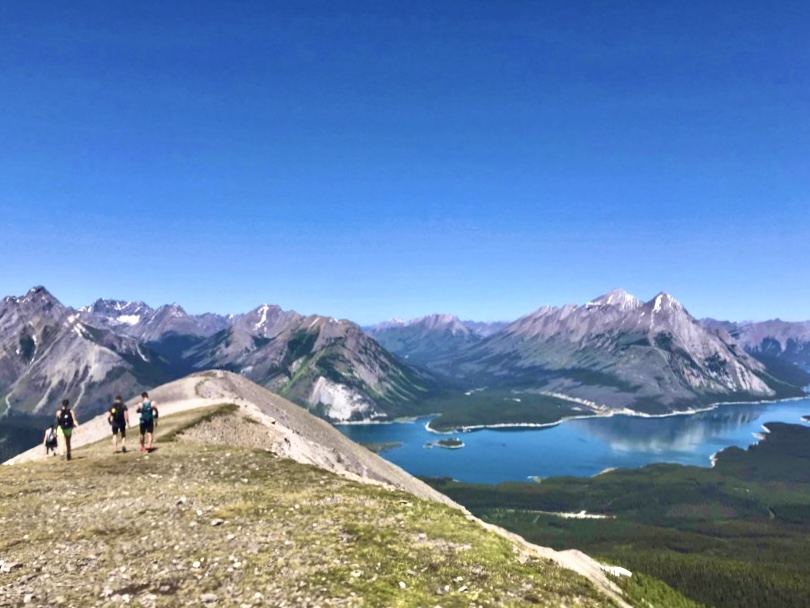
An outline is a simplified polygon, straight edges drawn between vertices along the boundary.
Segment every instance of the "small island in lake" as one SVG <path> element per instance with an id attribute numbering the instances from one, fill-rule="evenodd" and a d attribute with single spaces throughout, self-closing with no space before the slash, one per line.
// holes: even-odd
<path id="1" fill-rule="evenodd" d="M 447 439 L 442 439 L 438 441 L 431 443 L 426 444 L 425 447 L 431 447 L 435 446 L 440 447 L 447 449 L 459 449 L 464 447 L 464 443 L 460 439 L 456 438 L 449 438 Z"/>

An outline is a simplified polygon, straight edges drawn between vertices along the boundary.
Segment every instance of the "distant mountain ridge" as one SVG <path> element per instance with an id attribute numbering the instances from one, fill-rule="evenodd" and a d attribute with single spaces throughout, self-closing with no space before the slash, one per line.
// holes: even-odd
<path id="1" fill-rule="evenodd" d="M 436 362 L 436 370 L 458 378 L 474 378 L 480 383 L 560 394 L 612 408 L 624 408 L 647 413 L 664 413 L 698 407 L 721 400 L 771 399 L 781 396 L 802 394 L 799 388 L 771 375 L 764 364 L 750 356 L 722 329 L 706 329 L 672 296 L 662 292 L 645 303 L 621 290 L 615 290 L 581 306 L 544 307 L 517 320 L 501 331 L 482 340 L 459 357 Z"/>
<path id="2" fill-rule="evenodd" d="M 747 352 L 760 357 L 771 357 L 779 359 L 810 369 L 810 321 L 796 322 L 790 322 L 777 319 L 759 322 L 744 322 L 720 321 L 712 319 L 702 319 L 701 323 L 706 327 L 713 328 L 721 328 L 725 330 L 744 347 Z"/>
<path id="3" fill-rule="evenodd" d="M 394 320 L 367 327 L 364 330 L 389 351 L 415 364 L 429 366 L 440 360 L 450 357 L 468 348 L 485 337 L 497 332 L 509 323 L 503 322 L 485 322 L 463 321 L 453 314 L 434 314 L 406 321 Z"/>
<path id="4" fill-rule="evenodd" d="M 41 412 L 55 407 L 62 398 L 69 398 L 80 410 L 101 411 L 118 392 L 126 395 L 198 370 L 214 367 L 241 373 L 332 420 L 374 419 L 388 416 L 427 394 L 433 386 L 433 379 L 393 357 L 352 322 L 313 315 L 307 317 L 270 305 L 263 305 L 246 314 L 225 316 L 212 314 L 190 315 L 177 303 L 153 308 L 144 303 L 102 299 L 76 311 L 64 306 L 43 287 L 36 287 L 20 298 L 6 297 L 0 306 L 0 413 L 9 407 L 20 412 Z"/>
<path id="5" fill-rule="evenodd" d="M 475 324 L 451 315 L 432 315 L 406 322 L 395 321 L 363 329 L 350 321 L 315 315 L 306 316 L 267 303 L 240 315 L 189 315 L 178 303 L 153 308 L 142 302 L 99 300 L 76 311 L 63 305 L 42 286 L 20 297 L 6 297 L 0 305 L 0 411 L 47 413 L 63 396 L 93 414 L 106 406 L 115 393 L 127 395 L 193 372 L 214 368 L 235 372 L 332 421 L 371 420 L 475 407 L 487 408 L 486 423 L 497 423 L 504 413 L 499 401 L 508 400 L 510 421 L 548 420 L 564 410 L 603 413 L 614 411 L 660 414 L 691 409 L 719 401 L 771 399 L 800 395 L 810 376 L 790 364 L 757 352 L 750 354 L 727 331 L 741 332 L 734 324 L 699 324 L 675 298 L 663 292 L 644 302 L 619 289 L 580 305 L 545 306 L 508 324 Z M 761 330 L 779 342 L 783 354 L 800 335 L 775 326 Z M 525 404 L 521 405 L 520 393 L 533 395 Z M 465 396 L 476 391 L 476 406 Z M 530 408 L 548 408 L 540 415 Z M 465 419 L 483 419 L 476 414 Z"/>
<path id="6" fill-rule="evenodd" d="M 35 287 L 22 297 L 5 297 L 0 305 L 0 393 L 3 399 L 0 410 L 10 407 L 18 411 L 41 411 L 47 408 L 55 409 L 61 398 L 70 398 L 75 405 L 109 402 L 116 392 L 169 380 L 172 375 L 165 362 L 147 346 L 134 338 L 116 333 L 108 329 L 90 326 L 81 320 L 76 312 L 64 306 L 43 287 Z"/>
<path id="7" fill-rule="evenodd" d="M 228 326 L 230 319 L 226 316 L 209 313 L 201 315 L 188 315 L 180 305 L 176 304 L 165 305 L 155 309 L 142 302 L 130 302 L 99 299 L 91 305 L 78 310 L 79 318 L 91 325 L 112 329 L 120 333 L 134 337 L 144 342 L 158 342 L 170 334 L 207 337 Z"/>

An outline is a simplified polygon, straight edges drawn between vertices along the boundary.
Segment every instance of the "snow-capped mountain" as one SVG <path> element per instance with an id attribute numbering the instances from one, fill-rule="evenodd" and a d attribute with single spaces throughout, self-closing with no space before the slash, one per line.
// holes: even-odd
<path id="1" fill-rule="evenodd" d="M 764 365 L 750 356 L 722 329 L 708 330 L 695 320 L 677 300 L 668 294 L 660 293 L 645 303 L 620 290 L 615 290 L 582 306 L 544 307 L 519 319 L 501 331 L 483 340 L 455 361 L 446 362 L 440 371 L 506 385 L 530 387 L 595 402 L 611 408 L 628 408 L 644 412 L 657 413 L 690 408 L 718 400 L 769 398 L 800 393 L 798 387 L 788 386 L 768 373 Z"/>
<path id="2" fill-rule="evenodd" d="M 99 299 L 91 305 L 80 308 L 77 312 L 81 320 L 99 327 L 116 328 L 121 330 L 138 325 L 153 314 L 154 310 L 143 302 L 128 302 L 124 301 Z"/>
<path id="3" fill-rule="evenodd" d="M 171 374 L 166 365 L 154 352 L 133 338 L 117 334 L 105 328 L 93 327 L 82 321 L 74 311 L 64 306 L 43 287 L 35 287 L 22 297 L 5 297 L 0 306 L 0 392 L 5 398 L 0 410 L 10 407 L 17 411 L 37 412 L 55 410 L 62 398 L 69 398 L 79 411 L 88 411 L 94 415 L 108 404 L 117 393 L 131 394 L 140 387 L 171 379 Z"/>
<path id="4" fill-rule="evenodd" d="M 132 336 L 143 342 L 159 342 L 170 335 L 182 336 L 207 337 L 227 327 L 230 321 L 228 317 L 211 313 L 199 315 L 190 315 L 178 304 L 164 305 L 154 309 L 142 302 L 129 302 L 99 299 L 91 305 L 78 310 L 79 319 L 93 326 L 109 328 L 124 335 Z"/>
<path id="5" fill-rule="evenodd" d="M 710 329 L 697 322 L 677 300 L 663 292 L 645 303 L 618 289 L 580 306 L 542 307 L 484 338 L 453 315 L 438 315 L 366 329 L 373 338 L 349 321 L 314 315 L 304 316 L 268 303 L 242 315 L 188 315 L 177 303 L 153 308 L 143 303 L 101 300 L 78 311 L 65 307 L 45 289 L 37 286 L 22 297 L 5 297 L 0 306 L 0 410 L 48 411 L 65 396 L 82 408 L 99 411 L 116 392 L 127 395 L 193 371 L 215 368 L 233 370 L 332 420 L 368 419 L 414 413 L 415 404 L 424 404 L 442 385 L 472 384 L 519 391 L 548 392 L 615 409 L 657 413 L 681 410 L 720 400 L 746 400 L 799 395 L 810 377 L 792 366 L 790 370 L 751 357 L 721 325 Z M 802 352 L 799 331 L 773 322 L 769 327 L 746 329 L 754 345 L 778 343 L 781 352 Z M 743 335 L 741 328 L 733 327 L 734 335 Z"/>
<path id="6" fill-rule="evenodd" d="M 155 309 L 141 302 L 102 300 L 76 311 L 64 306 L 46 290 L 38 286 L 21 298 L 7 297 L 0 306 L 0 395 L 4 397 L 0 413 L 9 407 L 16 411 L 37 412 L 54 408 L 62 398 L 69 398 L 81 409 L 97 412 L 107 406 L 115 394 L 130 395 L 149 386 L 211 367 L 233 370 L 264 385 L 333 420 L 376 418 L 407 411 L 407 403 L 423 398 L 432 385 L 429 378 L 392 356 L 351 322 L 313 315 L 308 317 L 267 304 L 241 315 L 189 315 L 177 304 L 161 306 Z"/>

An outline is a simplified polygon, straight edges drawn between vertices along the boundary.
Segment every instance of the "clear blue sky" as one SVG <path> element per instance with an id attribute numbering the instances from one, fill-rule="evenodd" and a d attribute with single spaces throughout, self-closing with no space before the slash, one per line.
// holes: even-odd
<path id="1" fill-rule="evenodd" d="M 810 318 L 810 2 L 679 2 L 461 1 L 199 1 L 3 1 L 0 11 L 0 295 L 16 295 L 42 283 L 66 304 L 79 306 L 101 297 L 144 300 L 153 305 L 176 301 L 192 312 L 243 312 L 265 302 L 292 309 L 368 322 L 442 312 L 480 320 L 512 319 L 546 304 L 579 303 L 619 286 L 646 300 L 662 289 L 678 297 L 694 315 L 733 319 Z"/>

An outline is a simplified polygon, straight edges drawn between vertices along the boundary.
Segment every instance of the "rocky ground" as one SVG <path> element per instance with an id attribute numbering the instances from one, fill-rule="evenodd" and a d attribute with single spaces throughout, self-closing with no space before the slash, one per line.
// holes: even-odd
<path id="1" fill-rule="evenodd" d="M 57 458 L 0 468 L 0 606 L 224 606 L 245 608 L 249 606 L 438 606 L 445 607 L 498 606 L 615 606 L 584 577 L 521 549 L 519 545 L 467 518 L 460 510 L 397 490 L 363 483 L 272 454 L 273 430 L 248 419 L 233 406 L 162 417 L 155 452 L 113 454 L 108 440 L 78 449 L 70 463 Z"/>

